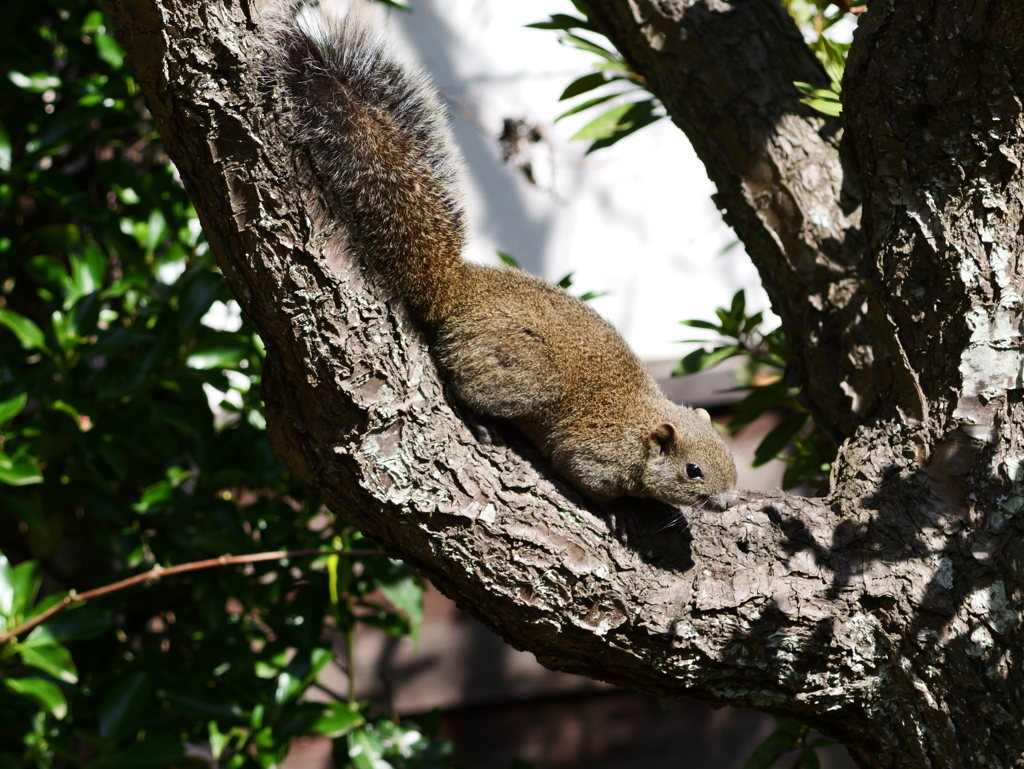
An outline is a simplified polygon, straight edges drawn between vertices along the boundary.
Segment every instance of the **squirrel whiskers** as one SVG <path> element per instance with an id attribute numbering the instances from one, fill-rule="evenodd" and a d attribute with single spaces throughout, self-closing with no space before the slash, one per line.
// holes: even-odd
<path id="1" fill-rule="evenodd" d="M 465 262 L 460 255 L 466 238 L 459 165 L 449 135 L 445 110 L 425 76 L 398 61 L 367 25 L 352 15 L 340 20 L 315 8 L 290 6 L 270 14 L 266 36 L 271 74 L 286 95 L 286 114 L 296 147 L 307 153 L 330 216 L 346 227 L 357 250 L 409 308 L 428 336 L 434 357 L 458 398 L 480 414 L 513 421 L 579 491 L 597 500 L 636 495 L 674 504 L 728 506 L 735 497 L 736 470 L 731 454 L 705 412 L 670 403 L 619 334 L 587 305 L 551 284 L 515 270 L 490 268 Z"/>

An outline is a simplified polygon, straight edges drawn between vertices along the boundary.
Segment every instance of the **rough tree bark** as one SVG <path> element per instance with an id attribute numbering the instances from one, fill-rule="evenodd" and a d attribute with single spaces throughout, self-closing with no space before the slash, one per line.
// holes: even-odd
<path id="1" fill-rule="evenodd" d="M 334 510 L 420 570 L 460 605 L 545 664 L 666 697 L 744 704 L 799 718 L 844 742 L 862 767 L 1024 767 L 1022 476 L 1022 316 L 1024 5 L 1017 0 L 874 0 L 858 31 L 844 86 L 845 128 L 800 106 L 791 80 L 824 80 L 775 0 L 587 0 L 596 25 L 611 37 L 693 141 L 719 188 L 719 201 L 746 244 L 786 325 L 810 409 L 841 445 L 827 499 L 751 494 L 725 515 L 687 514 L 692 536 L 624 542 L 521 444 L 481 445 L 448 402 L 420 336 L 349 250 L 327 253 L 307 214 L 317 192 L 297 184 L 303 158 L 291 153 L 259 67 L 258 11 L 245 0 L 193 4 L 184 0 L 108 0 L 108 11 L 232 290 L 269 348 L 264 390 L 270 429 L 281 457 Z M 625 503 L 614 514 L 652 520 L 665 513 L 655 506 Z"/>

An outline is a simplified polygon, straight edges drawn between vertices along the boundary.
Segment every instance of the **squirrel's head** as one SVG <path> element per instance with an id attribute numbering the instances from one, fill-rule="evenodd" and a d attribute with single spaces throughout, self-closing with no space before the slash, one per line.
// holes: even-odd
<path id="1" fill-rule="evenodd" d="M 670 504 L 698 507 L 709 505 L 720 510 L 728 509 L 736 500 L 735 486 L 737 478 L 735 463 L 729 448 L 711 422 L 710 416 L 706 410 L 674 406 L 662 422 L 650 429 L 646 439 L 647 459 L 644 467 L 643 484 L 646 495 Z"/>

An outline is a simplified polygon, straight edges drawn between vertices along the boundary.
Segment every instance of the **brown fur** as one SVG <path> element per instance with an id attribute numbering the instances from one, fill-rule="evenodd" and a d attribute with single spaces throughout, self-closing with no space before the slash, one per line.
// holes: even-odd
<path id="1" fill-rule="evenodd" d="M 651 497 L 671 504 L 728 506 L 734 497 L 735 467 L 731 454 L 705 412 L 670 403 L 619 334 L 590 307 L 556 287 L 519 271 L 471 265 L 460 258 L 465 235 L 457 168 L 440 102 L 424 77 L 399 64 L 363 27 L 350 21 L 311 20 L 307 15 L 302 24 L 284 17 L 271 25 L 271 62 L 285 86 L 297 142 L 309 153 L 333 215 L 346 223 L 360 252 L 404 301 L 429 334 L 436 359 L 458 397 L 478 413 L 513 421 L 576 488 L 592 498 Z"/>

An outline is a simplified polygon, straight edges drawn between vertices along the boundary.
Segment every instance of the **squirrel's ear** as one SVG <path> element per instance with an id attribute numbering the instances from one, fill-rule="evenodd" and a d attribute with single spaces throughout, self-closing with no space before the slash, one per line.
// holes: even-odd
<path id="1" fill-rule="evenodd" d="M 652 447 L 664 454 L 668 453 L 671 446 L 675 440 L 676 430 L 673 424 L 669 423 L 662 423 L 652 431 L 649 437 Z"/>
<path id="2" fill-rule="evenodd" d="M 704 421 L 711 422 L 711 418 L 709 412 L 702 408 L 696 408 L 694 410 L 697 416 L 704 420 Z"/>

